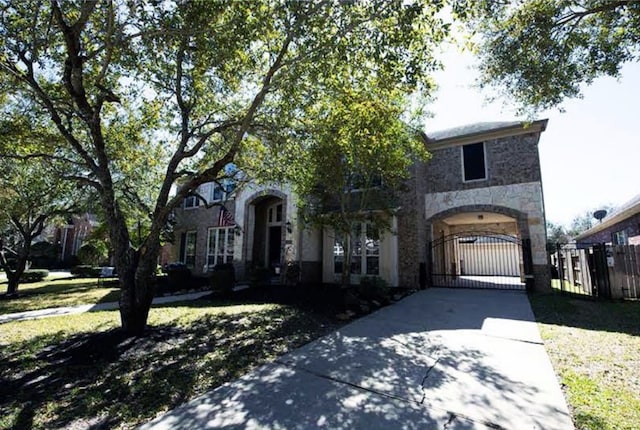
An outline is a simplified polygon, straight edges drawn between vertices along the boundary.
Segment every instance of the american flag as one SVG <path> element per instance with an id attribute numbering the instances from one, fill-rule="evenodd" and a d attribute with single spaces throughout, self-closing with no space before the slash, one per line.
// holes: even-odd
<path id="1" fill-rule="evenodd" d="M 223 205 L 221 205 L 220 208 L 218 219 L 218 226 L 234 226 L 235 222 L 233 217 L 230 211 L 226 210 L 228 209 Z"/>

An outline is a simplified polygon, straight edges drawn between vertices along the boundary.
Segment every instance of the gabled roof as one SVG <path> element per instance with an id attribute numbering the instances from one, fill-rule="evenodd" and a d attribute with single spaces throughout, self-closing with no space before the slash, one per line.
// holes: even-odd
<path id="1" fill-rule="evenodd" d="M 638 194 L 606 217 L 599 223 L 574 238 L 574 240 L 581 240 L 586 238 L 637 214 L 640 213 L 640 194 Z"/>
<path id="2" fill-rule="evenodd" d="M 537 132 L 542 132 L 546 130 L 548 119 L 542 119 L 528 122 L 520 121 L 496 122 L 480 122 L 433 132 L 429 132 L 425 134 L 427 147 L 434 149 L 440 147 L 455 145 L 461 145 L 480 141 Z"/>

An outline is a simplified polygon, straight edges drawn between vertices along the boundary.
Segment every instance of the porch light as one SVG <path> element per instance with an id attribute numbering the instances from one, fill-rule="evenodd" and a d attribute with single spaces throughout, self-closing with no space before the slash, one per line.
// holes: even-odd
<path id="1" fill-rule="evenodd" d="M 291 234 L 292 232 L 292 225 L 290 221 L 287 221 L 286 224 L 285 223 L 287 233 Z"/>

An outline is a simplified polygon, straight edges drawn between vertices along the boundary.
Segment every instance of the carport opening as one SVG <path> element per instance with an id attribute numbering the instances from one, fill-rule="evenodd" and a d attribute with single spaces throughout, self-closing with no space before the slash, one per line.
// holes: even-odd
<path id="1" fill-rule="evenodd" d="M 525 284 L 522 241 L 519 233 L 516 219 L 503 214 L 488 212 L 467 212 L 451 215 L 432 222 L 432 240 L 429 245 L 431 281 L 431 285 L 441 287 L 509 289 L 525 290 Z"/>

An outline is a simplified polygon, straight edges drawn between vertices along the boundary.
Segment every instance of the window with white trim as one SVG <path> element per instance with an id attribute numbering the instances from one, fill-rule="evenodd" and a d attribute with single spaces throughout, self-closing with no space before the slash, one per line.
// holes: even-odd
<path id="1" fill-rule="evenodd" d="M 461 151 L 462 151 L 463 177 L 464 182 L 482 180 L 487 179 L 487 175 L 485 151 L 485 147 L 483 142 L 473 144 L 463 145 Z"/>
<path id="2" fill-rule="evenodd" d="M 233 261 L 235 232 L 233 227 L 216 227 L 208 229 L 207 264 L 208 268 L 210 269 L 219 264 L 232 263 Z"/>
<path id="3" fill-rule="evenodd" d="M 380 251 L 380 235 L 378 230 L 370 223 L 366 222 L 357 226 L 353 234 L 351 250 L 351 274 L 358 275 L 379 275 Z M 334 242 L 333 252 L 334 262 L 334 273 L 338 274 L 342 273 L 344 266 L 345 239 L 341 234 L 336 234 Z"/>
<path id="4" fill-rule="evenodd" d="M 208 200 L 210 203 L 215 202 L 219 202 L 225 199 L 225 192 L 223 187 L 219 184 L 215 182 L 207 184 L 209 187 Z"/>
<path id="5" fill-rule="evenodd" d="M 190 231 L 185 233 L 184 240 L 185 240 L 184 247 L 184 258 L 183 263 L 189 267 L 195 267 L 196 249 L 196 231 Z"/>
<path id="6" fill-rule="evenodd" d="M 187 196 L 184 200 L 183 206 L 185 209 L 194 208 L 198 207 L 200 204 L 200 200 L 197 196 L 191 195 Z"/>
<path id="7" fill-rule="evenodd" d="M 628 236 L 625 230 L 619 230 L 621 231 L 617 231 L 612 234 L 612 239 L 613 245 L 628 245 Z"/>

